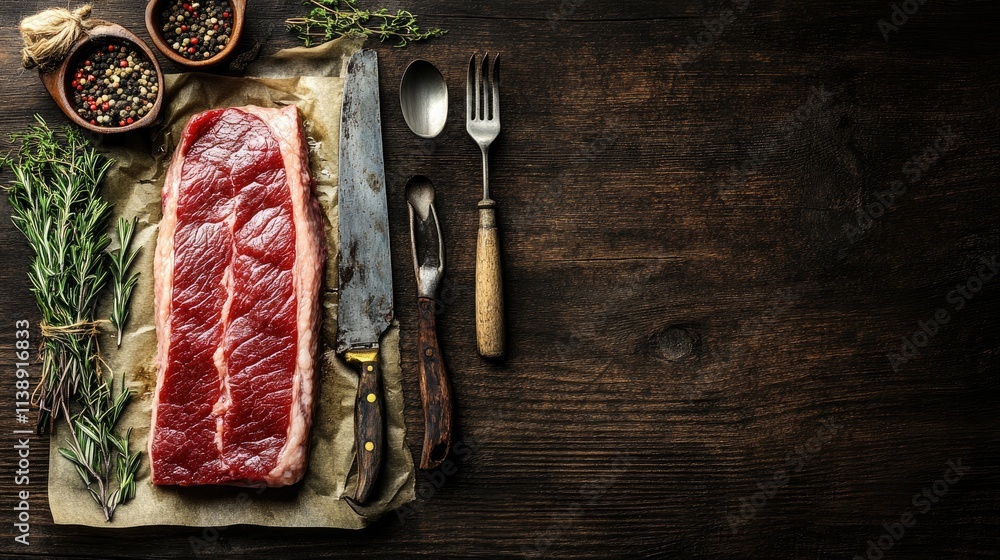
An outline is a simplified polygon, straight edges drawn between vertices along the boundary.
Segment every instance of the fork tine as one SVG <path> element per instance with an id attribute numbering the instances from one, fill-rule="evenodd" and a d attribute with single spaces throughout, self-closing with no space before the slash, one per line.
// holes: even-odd
<path id="1" fill-rule="evenodd" d="M 484 56 L 480 69 L 481 75 L 481 92 L 483 97 L 481 119 L 485 121 L 489 120 L 491 115 L 490 98 L 489 66 L 490 62 L 489 53 L 487 52 Z"/>
<path id="2" fill-rule="evenodd" d="M 476 71 L 475 73 L 476 55 L 474 54 L 470 60 L 469 70 L 467 80 L 467 101 L 466 105 L 467 109 L 467 120 L 473 120 L 475 117 L 475 107 L 474 103 L 476 98 L 474 92 Z"/>
<path id="3" fill-rule="evenodd" d="M 475 62 L 475 68 L 473 69 L 476 75 L 476 113 L 471 117 L 477 120 L 482 119 L 483 109 L 483 84 L 482 73 L 479 69 L 479 54 L 473 59 Z"/>
<path id="4" fill-rule="evenodd" d="M 493 109 L 492 118 L 499 121 L 500 117 L 500 100 L 499 89 L 500 55 L 498 52 L 494 58 L 491 70 L 492 78 L 492 94 L 491 96 Z"/>

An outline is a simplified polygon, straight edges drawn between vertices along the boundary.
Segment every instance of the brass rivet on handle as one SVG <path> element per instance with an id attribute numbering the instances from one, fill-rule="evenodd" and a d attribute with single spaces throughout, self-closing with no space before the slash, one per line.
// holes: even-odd
<path id="1" fill-rule="evenodd" d="M 377 398 L 375 394 L 373 393 L 369 393 L 366 398 L 367 402 L 371 403 L 375 402 Z"/>
<path id="2" fill-rule="evenodd" d="M 368 365 L 367 367 L 367 371 L 373 371 L 373 367 L 372 365 Z"/>
<path id="3" fill-rule="evenodd" d="M 374 443 L 370 441 L 367 441 L 364 446 L 366 451 L 373 451 L 375 447 Z"/>
<path id="4" fill-rule="evenodd" d="M 426 350 L 425 348 L 425 355 L 427 356 L 431 356 L 433 355 L 433 351 L 431 348 L 427 348 Z"/>

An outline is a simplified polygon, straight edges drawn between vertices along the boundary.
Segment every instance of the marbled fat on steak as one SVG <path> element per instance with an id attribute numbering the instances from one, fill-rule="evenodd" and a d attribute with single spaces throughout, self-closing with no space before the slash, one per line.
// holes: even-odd
<path id="1" fill-rule="evenodd" d="M 314 393 L 314 364 L 318 334 L 319 294 L 325 255 L 323 218 L 313 192 L 302 125 L 294 105 L 274 110 L 250 106 L 207 111 L 190 118 L 174 156 L 163 187 L 163 208 L 154 263 L 157 340 L 157 373 L 149 448 L 153 484 L 164 485 L 228 484 L 282 486 L 298 482 L 304 473 Z"/>

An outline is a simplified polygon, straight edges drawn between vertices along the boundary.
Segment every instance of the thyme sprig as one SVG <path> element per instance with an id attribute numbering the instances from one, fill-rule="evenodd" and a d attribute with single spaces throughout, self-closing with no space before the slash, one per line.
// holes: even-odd
<path id="1" fill-rule="evenodd" d="M 77 130 L 70 127 L 53 130 L 37 115 L 35 124 L 11 137 L 18 148 L 14 156 L 0 160 L 0 166 L 10 168 L 15 178 L 6 189 L 15 227 L 24 235 L 33 254 L 27 271 L 41 316 L 41 376 L 31 400 L 39 409 L 37 430 L 46 434 L 60 417 L 69 427 L 66 446 L 59 452 L 74 464 L 85 486 L 110 521 L 117 506 L 134 496 L 140 453 L 129 453 L 129 432 L 119 436 L 114 428 L 130 396 L 123 379 L 115 391 L 112 380 L 106 378 L 97 339 L 98 326 L 106 321 L 96 320 L 99 298 L 108 285 L 126 301 L 135 281 L 124 273 L 136 256 L 128 248 L 133 232 L 118 230 L 119 253 L 110 255 L 106 252 L 111 240 L 105 229 L 112 209 L 97 191 L 112 162 L 100 156 Z M 126 314 L 117 314 L 118 327 L 125 322 Z"/>
<path id="2" fill-rule="evenodd" d="M 289 31 L 294 33 L 308 46 L 325 42 L 343 36 L 367 37 L 372 36 L 378 37 L 382 43 L 391 40 L 398 41 L 395 47 L 404 47 L 410 43 L 443 36 L 448 31 L 437 27 L 423 32 L 417 25 L 417 16 L 409 11 L 400 9 L 393 13 L 386 8 L 371 10 L 363 10 L 357 7 L 357 0 L 309 0 L 304 4 L 313 6 L 307 16 L 287 19 L 285 23 Z"/>

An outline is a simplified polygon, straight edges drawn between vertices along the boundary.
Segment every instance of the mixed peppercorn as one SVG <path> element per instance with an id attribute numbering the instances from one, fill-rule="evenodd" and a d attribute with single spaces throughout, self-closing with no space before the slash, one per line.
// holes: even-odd
<path id="1" fill-rule="evenodd" d="M 122 43 L 96 44 L 92 52 L 86 53 L 77 60 L 73 72 L 73 79 L 70 84 L 77 114 L 92 125 L 110 127 L 130 125 L 144 117 L 153 107 L 159 91 L 157 74 L 150 60 L 133 45 Z"/>
<path id="2" fill-rule="evenodd" d="M 233 13 L 231 5 L 226 0 L 204 0 L 192 3 L 181 0 L 169 3 L 166 9 L 161 13 L 163 34 L 166 42 L 172 49 L 185 58 L 196 61 L 209 59 L 223 50 L 229 42 L 232 33 Z"/>

